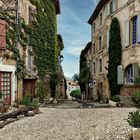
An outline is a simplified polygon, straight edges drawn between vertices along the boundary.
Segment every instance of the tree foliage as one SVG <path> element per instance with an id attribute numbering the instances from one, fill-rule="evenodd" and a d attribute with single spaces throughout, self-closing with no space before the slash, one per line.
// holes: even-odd
<path id="1" fill-rule="evenodd" d="M 120 88 L 118 84 L 117 83 L 117 75 L 118 75 L 117 71 L 117 67 L 121 64 L 122 54 L 121 35 L 120 37 L 120 26 L 119 22 L 117 18 L 113 18 L 112 21 L 110 29 L 110 33 L 109 46 L 109 58 L 108 73 L 108 77 L 109 85 L 111 93 L 111 95 L 116 95 L 120 92 Z"/>
<path id="2" fill-rule="evenodd" d="M 85 56 L 87 52 L 90 48 L 91 46 L 91 42 L 89 42 L 86 46 L 84 50 L 83 49 L 80 55 L 80 67 L 79 82 L 80 88 L 82 92 L 85 92 L 87 90 L 87 86 L 88 82 L 90 79 L 90 71 L 87 65 L 87 61 L 86 56 Z"/>

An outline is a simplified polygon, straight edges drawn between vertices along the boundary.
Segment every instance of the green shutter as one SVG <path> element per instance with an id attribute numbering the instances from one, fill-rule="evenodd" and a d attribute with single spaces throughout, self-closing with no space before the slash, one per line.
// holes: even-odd
<path id="1" fill-rule="evenodd" d="M 135 80 L 139 75 L 139 68 L 137 63 L 136 63 L 134 64 L 133 65 L 133 80 Z"/>
<path id="2" fill-rule="evenodd" d="M 120 64 L 120 66 L 118 66 L 117 70 L 118 74 L 117 78 L 118 82 L 118 85 L 123 85 L 124 83 L 124 73 L 123 68 Z"/>
<path id="3" fill-rule="evenodd" d="M 125 47 L 128 47 L 130 42 L 129 37 L 129 30 L 130 32 L 129 27 L 129 20 L 127 20 L 129 19 L 125 20 Z"/>
<path id="4" fill-rule="evenodd" d="M 139 44 L 140 42 L 140 12 L 137 17 L 137 37 L 138 35 L 137 40 Z"/>

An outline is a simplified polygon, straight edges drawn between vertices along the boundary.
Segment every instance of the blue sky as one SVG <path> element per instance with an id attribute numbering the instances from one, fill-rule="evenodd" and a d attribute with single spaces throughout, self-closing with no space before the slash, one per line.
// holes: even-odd
<path id="1" fill-rule="evenodd" d="M 61 15 L 58 15 L 58 33 L 62 35 L 64 41 L 64 45 L 65 47 L 62 53 L 64 57 L 64 61 L 62 63 L 63 68 L 65 76 L 71 78 L 75 73 L 79 73 L 79 59 L 81 50 L 82 50 L 91 39 L 91 30 L 90 32 L 91 27 L 90 26 L 87 22 L 93 11 L 98 1 L 99 0 L 60 0 L 61 10 Z"/>

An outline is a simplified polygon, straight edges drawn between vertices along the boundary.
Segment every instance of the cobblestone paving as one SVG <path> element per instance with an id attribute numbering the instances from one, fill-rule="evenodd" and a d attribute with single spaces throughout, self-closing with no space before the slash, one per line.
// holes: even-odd
<path id="1" fill-rule="evenodd" d="M 34 117 L 24 118 L 20 120 L 10 124 L 6 126 L 2 129 L 0 129 L 0 140 L 129 140 L 130 133 L 131 129 L 127 123 L 125 119 L 126 119 L 129 112 L 135 110 L 134 108 L 112 108 L 80 109 L 72 109 L 52 108 L 43 108 L 41 109 L 42 113 L 35 116 Z"/>

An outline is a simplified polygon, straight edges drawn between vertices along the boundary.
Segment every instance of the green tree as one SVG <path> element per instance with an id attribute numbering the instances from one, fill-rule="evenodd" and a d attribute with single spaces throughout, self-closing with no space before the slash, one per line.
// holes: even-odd
<path id="1" fill-rule="evenodd" d="M 86 92 L 88 89 L 87 88 L 88 82 L 90 79 L 90 74 L 91 76 L 90 71 L 87 65 L 86 53 L 87 53 L 91 46 L 91 42 L 89 42 L 86 46 L 84 50 L 81 51 L 80 58 L 80 67 L 79 82 L 80 88 L 82 92 Z"/>
<path id="2" fill-rule="evenodd" d="M 109 85 L 111 93 L 111 95 L 117 95 L 120 91 L 120 87 L 117 83 L 117 75 L 118 75 L 117 71 L 117 67 L 121 64 L 122 54 L 121 35 L 120 37 L 120 26 L 119 22 L 117 18 L 113 18 L 112 21 L 110 29 L 110 33 L 109 46 L 109 59 L 108 63 L 109 61 L 108 70 L 108 77 Z"/>

